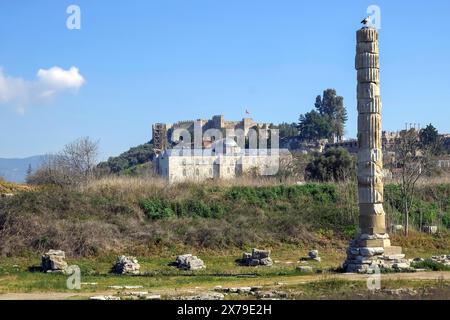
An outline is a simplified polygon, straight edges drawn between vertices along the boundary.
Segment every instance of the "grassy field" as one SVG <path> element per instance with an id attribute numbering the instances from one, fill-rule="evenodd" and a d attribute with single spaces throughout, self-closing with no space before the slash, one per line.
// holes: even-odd
<path id="1" fill-rule="evenodd" d="M 68 276 L 60 274 L 46 274 L 39 271 L 40 257 L 12 257 L 0 259 L 0 299 L 16 293 L 36 294 L 42 298 L 58 298 L 85 299 L 91 296 L 100 294 L 117 295 L 121 290 L 112 289 L 108 286 L 140 286 L 144 288 L 135 290 L 160 294 L 164 299 L 180 295 L 190 295 L 211 290 L 218 285 L 226 287 L 261 286 L 266 290 L 281 290 L 288 293 L 291 299 L 357 299 L 368 296 L 365 277 L 354 279 L 334 271 L 344 259 L 344 250 L 328 249 L 321 250 L 322 262 L 306 262 L 315 269 L 313 274 L 302 273 L 295 269 L 300 263 L 299 258 L 306 255 L 307 250 L 288 246 L 277 250 L 272 256 L 275 262 L 273 267 L 240 267 L 234 261 L 240 257 L 240 252 L 229 252 L 225 255 L 205 251 L 198 254 L 207 264 L 207 269 L 193 272 L 179 270 L 168 265 L 174 260 L 174 256 L 170 255 L 139 257 L 142 276 L 117 276 L 109 272 L 116 256 L 103 256 L 94 259 L 90 258 L 68 259 L 70 265 L 78 265 L 81 270 L 81 290 L 70 290 L 65 286 Z M 427 277 L 419 276 L 402 280 L 399 275 L 392 274 L 382 275 L 382 289 L 408 288 L 425 292 L 424 289 L 445 288 L 438 293 L 441 297 L 450 284 L 450 271 L 446 280 L 439 280 L 441 276 L 429 271 Z M 254 296 L 228 295 L 226 299 L 254 299 Z M 382 298 L 382 295 L 370 294 L 373 299 Z M 421 257 L 428 257 L 432 253 L 428 252 Z M 69 294 L 69 296 L 58 296 L 58 294 Z M 388 296 L 389 299 L 397 296 Z"/>
<path id="2" fill-rule="evenodd" d="M 348 298 L 357 298 L 368 294 L 364 287 L 364 279 L 346 279 L 332 272 L 344 261 L 348 241 L 355 235 L 358 211 L 354 184 L 291 184 L 268 180 L 257 181 L 251 180 L 216 183 L 168 185 L 161 181 L 135 178 L 106 178 L 78 188 L 39 187 L 35 188 L 3 183 L 3 192 L 14 193 L 13 197 L 0 198 L 0 294 L 68 294 L 59 298 L 85 298 L 96 293 L 111 293 L 110 285 L 142 285 L 146 290 L 158 292 L 166 296 L 212 289 L 215 285 L 230 286 L 261 285 L 270 290 L 281 287 L 275 283 L 285 283 L 282 290 L 289 290 L 291 298 L 345 297 L 344 292 L 350 292 Z M 401 235 L 392 235 L 392 243 L 403 247 L 408 258 L 450 253 L 450 238 L 447 230 L 450 213 L 450 184 L 422 184 L 415 198 L 411 220 L 413 229 L 408 239 Z M 83 285 L 81 291 L 75 294 L 66 288 L 66 276 L 39 273 L 40 255 L 49 249 L 60 249 L 66 252 L 68 263 L 80 266 L 83 283 L 98 283 Z M 235 260 L 254 247 L 272 250 L 273 268 L 251 268 L 237 266 Z M 136 255 L 141 265 L 142 276 L 115 276 L 108 273 L 118 254 Z M 195 273 L 176 270 L 168 265 L 178 254 L 193 253 L 205 261 L 207 269 Z M 386 197 L 385 205 L 388 223 L 401 223 L 399 190 L 396 184 L 388 184 L 385 189 Z M 305 257 L 309 249 L 318 249 L 322 258 L 321 263 L 309 262 L 317 274 L 305 275 L 296 270 L 300 257 Z M 407 285 L 435 287 L 427 277 L 413 281 L 391 278 L 382 281 L 385 286 L 400 287 Z M 414 231 L 419 222 L 439 224 L 440 233 L 433 236 Z M 446 291 L 447 279 L 443 281 L 441 293 Z M 252 298 L 236 296 L 231 298 Z"/>

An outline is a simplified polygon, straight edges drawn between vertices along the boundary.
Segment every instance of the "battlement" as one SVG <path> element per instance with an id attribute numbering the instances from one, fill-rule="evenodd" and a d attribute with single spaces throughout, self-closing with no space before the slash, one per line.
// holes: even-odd
<path id="1" fill-rule="evenodd" d="M 260 123 L 254 122 L 252 118 L 243 118 L 242 120 L 236 121 L 225 120 L 224 115 L 215 115 L 210 119 L 182 120 L 172 124 L 165 123 L 161 123 L 153 125 L 153 139 L 158 141 L 158 149 L 165 149 L 172 143 L 177 143 L 180 136 L 174 137 L 171 134 L 178 129 L 190 131 L 193 130 L 194 126 L 200 124 L 203 132 L 209 129 L 216 129 L 220 130 L 233 129 L 243 129 L 246 135 L 251 128 L 268 128 L 270 124 L 264 123 Z M 157 127 L 155 131 L 155 126 Z"/>

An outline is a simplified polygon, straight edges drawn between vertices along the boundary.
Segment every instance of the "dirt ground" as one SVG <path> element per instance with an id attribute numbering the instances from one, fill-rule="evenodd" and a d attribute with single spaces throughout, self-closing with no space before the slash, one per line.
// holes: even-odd
<path id="1" fill-rule="evenodd" d="M 55 300 L 78 299 L 85 299 L 97 295 L 113 295 L 117 293 L 117 290 L 111 290 L 100 292 L 58 292 L 10 293 L 0 294 L 0 300 Z M 410 281 L 441 280 L 450 280 L 450 272 L 417 272 L 413 273 L 403 273 L 381 274 L 381 282 L 384 280 L 406 280 Z M 281 282 L 285 285 L 291 285 L 302 284 L 315 281 L 323 280 L 325 275 L 319 274 L 304 276 L 282 277 L 275 277 L 264 281 L 258 280 L 258 284 L 269 285 L 273 285 L 275 280 Z M 368 279 L 368 275 L 354 274 L 331 274 L 327 276 L 328 278 L 352 281 L 364 281 Z M 176 291 L 176 295 L 187 294 L 191 295 L 200 292 L 204 292 L 213 289 L 214 285 L 204 286 L 188 287 Z M 175 290 L 160 288 L 151 290 L 151 294 L 171 295 L 175 294 Z M 252 281 L 248 280 L 244 282 L 246 286 L 252 285 Z"/>

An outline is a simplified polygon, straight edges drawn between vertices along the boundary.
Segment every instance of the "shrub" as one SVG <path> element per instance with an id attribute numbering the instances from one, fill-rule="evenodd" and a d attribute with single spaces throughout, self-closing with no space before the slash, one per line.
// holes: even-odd
<path id="1" fill-rule="evenodd" d="M 420 269 L 425 269 L 433 271 L 450 271 L 450 267 L 436 261 L 429 259 L 424 260 L 426 261 L 417 262 L 413 263 L 412 266 L 413 268 Z"/>
<path id="2" fill-rule="evenodd" d="M 147 216 L 151 219 L 159 219 L 168 217 L 173 216 L 175 214 L 171 207 L 169 202 L 163 199 L 154 198 L 152 199 L 148 199 L 141 201 L 141 207 L 144 211 Z"/>
<path id="3" fill-rule="evenodd" d="M 306 173 L 305 178 L 309 180 L 325 182 L 328 181 L 345 181 L 356 176 L 356 169 L 355 162 L 351 155 L 343 148 L 330 148 L 322 154 L 317 154 L 311 162 L 306 166 L 305 173 Z"/>

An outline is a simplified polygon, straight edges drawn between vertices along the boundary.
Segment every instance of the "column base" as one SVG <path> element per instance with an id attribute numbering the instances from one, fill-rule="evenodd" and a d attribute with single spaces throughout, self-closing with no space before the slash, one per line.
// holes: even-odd
<path id="1" fill-rule="evenodd" d="M 388 269 L 400 271 L 404 271 L 410 269 L 410 262 L 402 253 L 402 248 L 398 246 L 391 246 L 389 235 L 385 233 L 383 234 L 360 234 L 350 242 L 347 252 L 347 258 L 343 265 L 344 272 L 359 273 L 373 273 L 377 268 L 381 269 Z"/>

